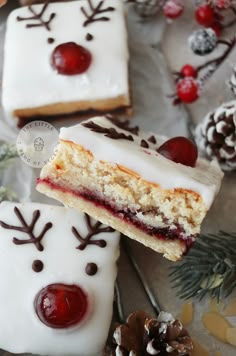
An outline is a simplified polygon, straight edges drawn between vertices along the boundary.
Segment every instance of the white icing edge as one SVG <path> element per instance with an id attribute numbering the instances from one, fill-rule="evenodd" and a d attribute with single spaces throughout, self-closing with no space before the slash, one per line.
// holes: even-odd
<path id="1" fill-rule="evenodd" d="M 96 160 L 105 160 L 115 165 L 117 164 L 122 165 L 138 173 L 143 179 L 153 183 L 159 184 L 164 189 L 169 189 L 173 190 L 179 188 L 190 190 L 199 194 L 202 198 L 207 208 L 210 207 L 219 189 L 223 174 L 216 161 L 209 162 L 203 159 L 198 159 L 195 167 L 190 167 L 180 164 L 174 162 L 157 153 L 154 149 L 160 146 L 164 141 L 163 137 L 154 135 L 157 141 L 157 145 L 149 144 L 150 149 L 140 147 L 141 138 L 146 139 L 151 135 L 143 132 L 138 135 L 140 136 L 132 135 L 134 139 L 133 142 L 121 139 L 117 140 L 111 139 L 100 133 L 93 132 L 82 124 L 78 124 L 69 128 L 61 128 L 60 133 L 60 139 L 70 141 L 83 147 L 91 152 Z M 113 127 L 119 132 L 128 133 L 119 128 L 103 117 L 97 117 L 87 120 L 86 122 L 91 121 L 107 128 Z"/>

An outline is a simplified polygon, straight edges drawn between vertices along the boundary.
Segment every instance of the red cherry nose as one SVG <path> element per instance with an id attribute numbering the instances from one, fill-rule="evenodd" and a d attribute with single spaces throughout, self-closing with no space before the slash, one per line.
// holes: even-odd
<path id="1" fill-rule="evenodd" d="M 77 324 L 83 320 L 88 309 L 88 299 L 86 294 L 79 286 L 73 285 L 55 284 L 51 284 L 41 290 L 37 295 L 34 302 L 35 311 L 41 322 L 49 327 L 54 328 L 67 328 L 76 324 Z"/>
<path id="2" fill-rule="evenodd" d="M 57 46 L 54 50 L 52 54 L 51 63 L 54 69 L 56 69 L 59 74 L 66 75 L 75 75 L 84 73 L 88 69 L 90 65 L 92 60 L 92 56 L 88 49 L 73 42 L 66 42 L 68 43 L 63 43 Z"/>

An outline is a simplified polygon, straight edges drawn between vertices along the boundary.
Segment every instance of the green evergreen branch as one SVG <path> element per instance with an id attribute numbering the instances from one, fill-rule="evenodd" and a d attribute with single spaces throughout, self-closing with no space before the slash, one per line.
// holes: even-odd
<path id="1" fill-rule="evenodd" d="M 17 149 L 15 144 L 9 143 L 4 141 L 0 141 L 0 170 L 3 170 L 7 168 L 10 163 L 17 157 L 18 157 Z M 0 202 L 5 201 L 3 200 L 12 201 L 17 201 L 17 195 L 10 189 L 4 186 L 0 185 Z M 0 184 L 1 182 L 1 176 L 0 178 Z"/>
<path id="2" fill-rule="evenodd" d="M 13 191 L 6 187 L 2 186 L 0 186 L 0 202 L 5 201 L 18 201 L 17 196 Z"/>
<path id="3" fill-rule="evenodd" d="M 169 275 L 174 288 L 178 288 L 177 296 L 182 299 L 196 298 L 202 300 L 207 294 L 219 301 L 223 298 L 229 296 L 236 287 L 236 233 L 229 233 L 221 231 L 217 234 L 201 234 L 196 241 L 193 247 L 188 254 L 184 257 L 183 261 L 178 263 L 174 266 L 170 267 L 172 271 Z"/>
<path id="4" fill-rule="evenodd" d="M 9 164 L 11 160 L 17 157 L 18 157 L 17 149 L 15 144 L 4 142 L 6 141 L 0 141 L 0 169 L 4 168 Z"/>

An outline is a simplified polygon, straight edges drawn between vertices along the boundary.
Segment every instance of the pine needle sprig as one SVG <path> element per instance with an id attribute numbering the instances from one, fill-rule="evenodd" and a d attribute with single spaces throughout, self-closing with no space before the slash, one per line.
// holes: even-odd
<path id="1" fill-rule="evenodd" d="M 17 195 L 12 190 L 7 187 L 3 186 L 0 186 L 0 204 L 3 201 L 18 201 Z"/>
<path id="2" fill-rule="evenodd" d="M 184 257 L 183 261 L 178 263 L 174 266 L 170 267 L 171 271 L 169 275 L 174 288 L 178 288 L 176 295 L 181 299 L 197 298 L 198 300 L 202 300 L 206 295 L 210 295 L 210 297 L 215 298 L 219 301 L 223 298 L 228 297 L 236 287 L 236 233 L 229 233 L 221 231 L 217 234 L 201 234 L 196 241 L 193 247 L 188 254 Z"/>
<path id="3" fill-rule="evenodd" d="M 11 160 L 17 157 L 19 157 L 17 151 L 16 145 L 14 144 L 3 141 L 0 141 L 0 169 L 3 168 L 5 168 Z"/>

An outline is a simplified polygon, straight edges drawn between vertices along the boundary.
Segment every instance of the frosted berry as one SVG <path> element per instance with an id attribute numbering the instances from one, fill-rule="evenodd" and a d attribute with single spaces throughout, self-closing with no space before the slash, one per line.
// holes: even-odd
<path id="1" fill-rule="evenodd" d="M 55 284 L 51 284 L 41 290 L 36 297 L 34 305 L 36 313 L 39 318 L 43 323 L 49 327 L 54 328 L 67 328 L 73 325 L 77 324 L 82 321 L 87 311 L 88 307 L 88 303 L 87 296 L 80 287 L 73 285 Z"/>
<path id="2" fill-rule="evenodd" d="M 185 77 L 190 77 L 197 78 L 198 73 L 197 72 L 196 68 L 189 64 L 187 64 L 183 66 L 181 70 L 181 74 Z"/>
<path id="3" fill-rule="evenodd" d="M 189 38 L 189 43 L 190 47 L 195 54 L 200 55 L 205 55 L 210 53 L 216 48 L 217 42 L 217 38 L 216 34 L 214 30 L 210 28 L 206 29 L 199 29 L 193 32 L 193 33 Z"/>
<path id="4" fill-rule="evenodd" d="M 216 8 L 220 10 L 222 9 L 226 9 L 230 7 L 231 5 L 232 7 L 233 1 L 231 0 L 211 0 L 210 3 L 213 6 L 218 7 Z"/>
<path id="5" fill-rule="evenodd" d="M 193 78 L 189 77 L 185 77 L 187 78 L 180 79 L 177 84 L 177 95 L 180 100 L 185 103 L 191 103 L 197 100 L 199 96 L 199 85 L 197 81 Z"/>
<path id="6" fill-rule="evenodd" d="M 201 25 L 206 27 L 210 27 L 214 23 L 216 19 L 215 12 L 212 6 L 211 6 L 207 4 L 205 5 L 201 5 L 198 7 L 197 8 L 195 12 L 195 18 L 197 22 Z"/>
<path id="7" fill-rule="evenodd" d="M 167 141 L 158 148 L 157 152 L 169 159 L 177 163 L 180 163 L 187 166 L 194 167 L 196 163 L 198 155 L 198 153 L 197 146 L 191 141 L 185 137 L 179 136 L 180 137 L 175 137 Z"/>
<path id="8" fill-rule="evenodd" d="M 163 0 L 135 0 L 131 1 L 134 3 L 134 8 L 141 17 L 151 17 L 156 15 L 160 9 L 162 9 L 163 4 Z"/>
<path id="9" fill-rule="evenodd" d="M 167 0 L 164 5 L 163 8 L 163 12 L 166 17 L 170 19 L 175 19 L 179 17 L 183 13 L 184 7 L 183 2 L 180 0 Z"/>
<path id="10" fill-rule="evenodd" d="M 68 43 L 63 43 L 57 46 L 54 50 L 52 54 L 51 62 L 54 69 L 56 69 L 59 74 L 68 75 L 74 75 L 84 73 L 89 67 L 91 63 L 92 57 L 90 52 L 85 48 L 73 42 L 66 42 Z"/>

